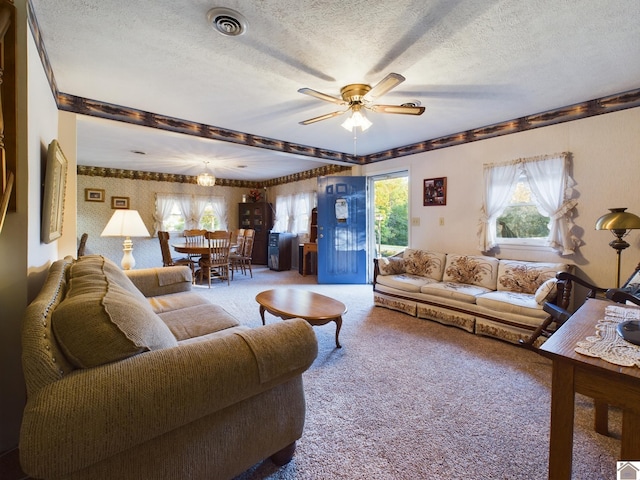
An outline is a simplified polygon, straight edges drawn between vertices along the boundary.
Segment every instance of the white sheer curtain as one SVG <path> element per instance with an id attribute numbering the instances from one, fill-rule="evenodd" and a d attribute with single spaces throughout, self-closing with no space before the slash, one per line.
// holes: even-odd
<path id="1" fill-rule="evenodd" d="M 193 199 L 192 195 L 175 195 L 175 199 L 181 212 L 181 213 L 185 220 L 185 229 L 190 229 L 197 228 L 197 224 L 194 225 L 193 216 Z"/>
<path id="2" fill-rule="evenodd" d="M 172 194 L 166 194 L 156 193 L 156 206 L 154 216 L 154 236 L 157 236 L 157 232 L 165 230 L 164 222 L 170 218 L 173 205 L 175 201 L 175 196 Z"/>
<path id="3" fill-rule="evenodd" d="M 214 214 L 219 221 L 221 230 L 228 230 L 228 213 L 227 203 L 224 197 L 218 196 L 213 196 L 208 198 L 211 203 Z"/>
<path id="4" fill-rule="evenodd" d="M 291 228 L 291 232 L 299 235 L 304 234 L 308 234 L 310 230 L 310 221 L 311 211 L 316 205 L 316 200 L 317 196 L 316 192 L 303 192 L 295 195 L 293 205 L 293 220 Z"/>
<path id="5" fill-rule="evenodd" d="M 200 222 L 207 206 L 211 199 L 207 196 L 195 196 L 193 203 L 193 209 L 192 213 L 194 218 L 192 218 L 195 229 L 200 228 Z"/>
<path id="6" fill-rule="evenodd" d="M 563 153 L 552 156 L 548 156 L 526 161 L 523 166 L 527 176 L 531 190 L 536 198 L 536 205 L 540 213 L 550 217 L 549 230 L 549 245 L 553 248 L 562 251 L 562 255 L 568 255 L 573 254 L 575 249 L 579 244 L 579 240 L 571 234 L 572 222 L 572 210 L 577 204 L 577 200 L 571 198 L 575 183 L 568 173 L 568 155 Z"/>
<path id="7" fill-rule="evenodd" d="M 488 164 L 484 165 L 484 197 L 478 233 L 480 243 L 479 247 L 481 251 L 485 252 L 496 246 L 497 242 L 496 221 L 507 205 L 516 187 L 517 181 L 519 174 L 519 161 L 514 161 L 502 164 Z"/>
<path id="8" fill-rule="evenodd" d="M 572 233 L 572 212 L 578 201 L 572 198 L 574 181 L 569 174 L 569 153 L 559 153 L 557 154 L 520 159 L 501 164 L 484 165 L 484 202 L 481 210 L 482 214 L 478 233 L 481 251 L 486 252 L 497 245 L 496 221 L 509 203 L 521 172 L 525 173 L 531 190 L 536 198 L 536 207 L 541 214 L 550 217 L 549 230 L 549 246 L 560 251 L 562 255 L 572 255 L 581 242 Z"/>
<path id="9" fill-rule="evenodd" d="M 274 232 L 290 232 L 290 229 L 293 218 L 293 195 L 280 195 L 276 197 L 275 218 L 273 229 Z"/>

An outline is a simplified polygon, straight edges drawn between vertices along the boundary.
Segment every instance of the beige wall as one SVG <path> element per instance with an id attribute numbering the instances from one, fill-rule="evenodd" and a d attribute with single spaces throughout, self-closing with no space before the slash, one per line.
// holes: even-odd
<path id="1" fill-rule="evenodd" d="M 584 242 L 575 255 L 562 257 L 549 250 L 512 248 L 491 252 L 499 257 L 537 260 L 564 261 L 576 265 L 577 271 L 581 276 L 604 286 L 615 286 L 615 251 L 607 245 L 613 237 L 609 231 L 595 231 L 594 226 L 598 217 L 608 212 L 610 207 L 628 207 L 628 211 L 640 215 L 640 196 L 637 191 L 640 178 L 640 107 L 622 111 L 434 151 L 384 162 L 363 167 L 364 175 L 370 175 L 408 168 L 410 173 L 410 216 L 419 220 L 420 226 L 410 227 L 410 243 L 411 247 L 474 254 L 479 254 L 477 235 L 483 184 L 482 169 L 484 163 L 508 161 L 513 159 L 565 151 L 573 154 L 573 175 L 578 203 L 574 230 Z M 425 206 L 422 201 L 422 180 L 434 177 L 447 177 L 447 206 Z M 632 246 L 622 253 L 622 278 L 629 276 L 640 259 L 640 231 L 634 231 L 626 238 Z M 444 220 L 444 226 L 438 226 L 441 216 Z"/>

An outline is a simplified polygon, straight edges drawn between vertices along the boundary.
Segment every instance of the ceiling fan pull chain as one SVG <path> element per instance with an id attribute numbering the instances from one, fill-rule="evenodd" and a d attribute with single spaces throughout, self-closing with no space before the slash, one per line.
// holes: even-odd
<path id="1" fill-rule="evenodd" d="M 355 128 L 353 129 L 354 135 L 353 139 L 354 145 L 354 156 L 357 157 L 357 128 Z"/>

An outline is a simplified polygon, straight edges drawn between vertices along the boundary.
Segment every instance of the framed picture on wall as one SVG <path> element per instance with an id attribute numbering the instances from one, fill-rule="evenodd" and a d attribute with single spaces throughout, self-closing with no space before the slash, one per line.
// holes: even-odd
<path id="1" fill-rule="evenodd" d="M 111 199 L 111 208 L 114 209 L 129 209 L 129 197 L 120 197 L 112 196 Z"/>
<path id="2" fill-rule="evenodd" d="M 429 206 L 446 205 L 447 177 L 437 177 L 439 178 L 424 179 L 424 191 L 423 196 L 424 202 L 424 206 Z"/>
<path id="3" fill-rule="evenodd" d="M 62 236 L 63 219 L 66 188 L 67 168 L 68 162 L 61 149 L 57 140 L 53 140 L 49 145 L 47 153 L 47 158 L 45 174 L 44 201 L 41 231 L 41 237 L 43 242 L 47 244 Z"/>
<path id="4" fill-rule="evenodd" d="M 85 201 L 94 202 L 105 202 L 105 190 L 103 189 L 85 188 Z"/>

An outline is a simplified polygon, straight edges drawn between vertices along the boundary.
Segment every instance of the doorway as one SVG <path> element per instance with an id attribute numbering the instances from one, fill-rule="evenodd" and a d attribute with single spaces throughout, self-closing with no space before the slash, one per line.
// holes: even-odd
<path id="1" fill-rule="evenodd" d="M 371 265 L 374 257 L 387 257 L 395 255 L 408 247 L 409 237 L 409 178 L 408 171 L 400 171 L 369 177 L 370 204 L 369 241 L 368 251 L 369 255 L 368 261 Z"/>

